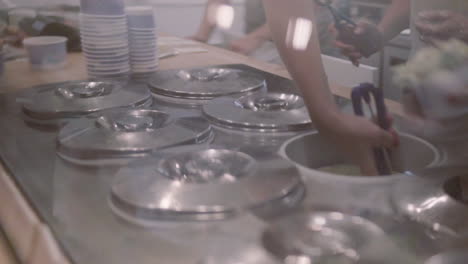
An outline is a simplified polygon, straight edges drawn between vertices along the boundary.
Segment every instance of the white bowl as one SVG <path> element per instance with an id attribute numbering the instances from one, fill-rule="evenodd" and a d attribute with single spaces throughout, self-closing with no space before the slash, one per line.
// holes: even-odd
<path id="1" fill-rule="evenodd" d="M 87 19 L 94 19 L 92 18 L 101 19 L 117 19 L 121 18 L 126 19 L 127 15 L 125 14 L 108 15 L 92 14 L 82 12 L 82 13 L 79 14 L 79 16 Z M 94 1 L 96 0 L 92 0 Z"/>
<path id="2" fill-rule="evenodd" d="M 125 54 L 117 56 L 108 56 L 102 55 L 104 56 L 96 55 L 86 54 L 86 58 L 89 60 L 104 61 L 113 61 L 128 60 L 130 59 L 130 55 L 129 54 Z"/>
<path id="3" fill-rule="evenodd" d="M 140 38 L 130 37 L 129 35 L 129 43 L 148 43 L 157 44 L 157 38 Z"/>
<path id="4" fill-rule="evenodd" d="M 113 73 L 115 72 L 119 73 L 123 71 L 126 71 L 130 70 L 131 67 L 130 66 L 126 66 L 111 68 L 101 68 L 97 67 L 87 66 L 88 71 L 91 72 L 99 74 L 100 73 Z"/>
<path id="5" fill-rule="evenodd" d="M 112 68 L 106 69 L 96 69 L 88 67 L 88 69 L 87 67 L 88 72 L 95 74 L 116 74 L 124 72 L 127 72 L 131 70 L 131 68 L 130 67 L 126 67 L 111 69 Z"/>
<path id="6" fill-rule="evenodd" d="M 153 56 L 149 57 L 146 59 L 139 58 L 135 58 L 131 56 L 129 61 L 134 64 L 138 64 L 141 65 L 150 64 L 158 61 L 158 57 L 157 56 Z"/>
<path id="7" fill-rule="evenodd" d="M 129 44 L 130 52 L 143 53 L 149 54 L 150 53 L 156 53 L 157 46 L 151 45 L 152 44 L 142 45 Z"/>
<path id="8" fill-rule="evenodd" d="M 129 54 L 129 49 L 128 47 L 110 48 L 104 48 L 92 47 L 88 48 L 86 47 L 82 47 L 82 48 L 84 52 L 85 53 L 93 55 L 100 55 L 105 56 L 103 55 L 112 56 L 121 56 L 125 54 Z"/>
<path id="9" fill-rule="evenodd" d="M 147 28 L 153 28 L 156 26 L 156 22 L 154 16 L 154 8 L 151 6 L 133 6 L 131 7 L 127 7 L 125 10 L 128 19 L 129 27 L 135 27 L 140 28 L 138 27 Z"/>
<path id="10" fill-rule="evenodd" d="M 155 28 L 133 28 L 129 27 L 128 30 L 128 31 L 133 33 L 138 34 L 150 33 L 155 34 L 157 33 L 157 29 Z"/>
<path id="11" fill-rule="evenodd" d="M 158 61 L 157 60 L 153 60 L 144 62 L 137 62 L 130 60 L 130 64 L 133 66 L 138 67 L 153 67 L 158 64 Z"/>
<path id="12" fill-rule="evenodd" d="M 116 26 L 127 25 L 127 23 L 126 19 L 111 19 L 113 20 L 107 19 L 102 20 L 96 19 L 94 19 L 82 18 L 79 23 L 81 25 L 93 25 L 112 26 Z"/>
<path id="13" fill-rule="evenodd" d="M 33 37 L 27 38 L 23 40 L 23 44 L 27 51 L 29 59 L 31 66 L 35 69 L 55 69 L 63 67 L 66 63 L 67 54 L 67 50 L 66 43 L 68 39 L 64 37 L 50 36 L 43 36 L 39 37 Z"/>
<path id="14" fill-rule="evenodd" d="M 81 34 L 111 34 L 109 33 L 116 34 L 123 34 L 128 32 L 125 26 L 121 26 L 117 27 L 118 26 L 112 27 L 98 26 L 80 26 L 80 30 Z"/>
<path id="15" fill-rule="evenodd" d="M 91 59 L 87 58 L 86 61 L 88 65 L 102 66 L 105 67 L 115 67 L 125 65 L 129 65 L 129 61 L 128 59 L 114 60 L 99 60 Z"/>
<path id="16" fill-rule="evenodd" d="M 145 62 L 149 61 L 156 60 L 158 57 L 156 53 L 148 54 L 144 56 L 141 56 L 130 53 L 130 60 L 131 60 L 135 62 Z"/>
<path id="17" fill-rule="evenodd" d="M 94 16 L 116 16 L 125 15 L 125 5 L 124 0 L 109 0 L 105 1 L 99 0 L 80 0 L 81 15 Z"/>
<path id="18" fill-rule="evenodd" d="M 128 43 L 127 39 L 121 38 L 91 38 L 85 37 L 87 38 L 82 38 L 82 43 L 89 46 L 89 45 L 104 44 L 117 44 L 128 45 Z"/>
<path id="19" fill-rule="evenodd" d="M 131 68 L 133 72 L 145 72 L 154 71 L 158 69 L 158 65 L 155 65 L 151 67 L 137 67 L 132 65 Z"/>
<path id="20" fill-rule="evenodd" d="M 84 52 L 85 57 L 90 59 L 93 60 L 117 60 L 122 58 L 126 58 L 130 59 L 130 55 L 126 52 L 116 53 L 112 55 L 95 53 L 88 52 Z"/>
<path id="21" fill-rule="evenodd" d="M 123 49 L 128 47 L 128 44 L 123 42 L 110 43 L 91 43 L 93 42 L 85 43 L 83 41 L 82 45 L 85 49 L 88 48 L 92 48 L 105 49 L 109 48 L 116 49 L 122 48 Z"/>

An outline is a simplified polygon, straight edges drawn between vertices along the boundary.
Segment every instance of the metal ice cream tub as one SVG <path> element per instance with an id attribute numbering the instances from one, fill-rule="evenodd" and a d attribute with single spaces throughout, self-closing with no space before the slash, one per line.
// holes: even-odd
<path id="1" fill-rule="evenodd" d="M 347 166 L 345 158 L 329 141 L 317 132 L 298 136 L 284 143 L 279 154 L 295 163 L 306 182 L 310 185 L 312 190 L 309 195 L 318 202 L 324 202 L 334 204 L 340 203 L 345 207 L 347 203 L 368 206 L 373 209 L 377 208 L 386 211 L 391 210 L 388 203 L 390 187 L 399 179 L 411 176 L 412 171 L 436 165 L 439 159 L 439 152 L 434 146 L 423 140 L 408 134 L 400 134 L 400 146 L 391 152 L 391 161 L 396 174 L 381 176 L 361 176 L 358 168 Z"/>

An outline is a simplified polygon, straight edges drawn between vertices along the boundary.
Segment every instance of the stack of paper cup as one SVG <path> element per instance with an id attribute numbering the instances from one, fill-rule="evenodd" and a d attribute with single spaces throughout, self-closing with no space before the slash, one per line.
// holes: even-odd
<path id="1" fill-rule="evenodd" d="M 80 26 L 82 47 L 87 63 L 88 76 L 93 79 L 110 78 L 127 78 L 130 72 L 129 57 L 128 31 L 127 26 L 127 17 L 125 13 L 125 6 L 123 0 L 81 0 Z"/>
<path id="2" fill-rule="evenodd" d="M 143 77 L 156 71 L 158 67 L 157 36 L 157 29 L 154 16 L 154 9 L 150 6 L 135 6 L 126 8 L 126 10 L 128 21 L 129 36 L 130 52 L 130 59 L 131 69 L 134 77 Z"/>

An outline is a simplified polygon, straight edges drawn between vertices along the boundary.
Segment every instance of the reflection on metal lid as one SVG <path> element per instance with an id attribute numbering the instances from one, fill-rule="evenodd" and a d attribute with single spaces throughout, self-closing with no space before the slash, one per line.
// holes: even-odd
<path id="1" fill-rule="evenodd" d="M 424 178 L 416 176 L 401 182 L 395 186 L 393 197 L 393 203 L 398 211 L 415 221 L 425 224 L 436 233 L 457 237 L 463 235 L 468 235 L 468 203 L 461 201 L 459 177 L 446 178 L 443 174 L 434 179 Z"/>
<path id="2" fill-rule="evenodd" d="M 264 234 L 263 241 L 266 249 L 278 258 L 286 260 L 286 263 L 357 263 L 360 259 L 359 251 L 368 246 L 384 235 L 384 232 L 375 224 L 361 217 L 348 215 L 337 212 L 315 212 L 298 214 L 284 218 L 271 226 Z"/>
<path id="3" fill-rule="evenodd" d="M 203 107 L 203 112 L 209 119 L 222 126 L 246 130 L 260 130 L 265 132 L 280 131 L 294 131 L 306 129 L 312 127 L 311 121 L 302 98 L 298 95 L 294 94 L 276 93 L 255 93 L 237 98 L 229 97 L 222 97 L 214 99 Z"/>
<path id="4" fill-rule="evenodd" d="M 56 94 L 60 96 L 64 97 L 68 99 L 79 98 L 87 98 L 103 96 L 110 94 L 114 89 L 120 89 L 121 85 L 117 83 L 111 82 L 80 82 L 74 83 L 64 85 L 60 85 L 56 90 Z"/>
<path id="5" fill-rule="evenodd" d="M 254 172 L 255 160 L 251 157 L 243 153 L 229 150 L 207 149 L 204 150 L 177 154 L 161 161 L 159 164 L 158 172 L 162 175 L 174 180 L 186 183 L 208 183 L 213 182 L 226 183 L 233 182 Z"/>
<path id="6" fill-rule="evenodd" d="M 291 164 L 275 155 L 271 155 L 270 160 L 258 161 L 247 153 L 240 152 L 209 146 L 193 145 L 172 148 L 153 154 L 150 158 L 134 162 L 127 168 L 121 169 L 117 174 L 111 190 L 111 204 L 118 215 L 124 215 L 137 221 L 174 220 L 187 220 L 196 221 L 225 219 L 241 212 L 273 202 L 288 196 L 302 184 L 297 171 Z M 273 161 L 275 168 L 270 168 Z"/>
<path id="7" fill-rule="evenodd" d="M 141 109 L 135 110 L 117 109 L 104 112 L 96 118 L 83 118 L 71 122 L 62 129 L 58 137 L 58 150 L 60 155 L 66 159 L 85 164 L 105 165 L 107 161 L 143 156 L 152 151 L 177 145 L 203 142 L 209 139 L 211 135 L 211 129 L 209 123 L 202 117 L 192 117 L 172 118 L 169 114 L 154 110 L 145 110 Z"/>
<path id="8" fill-rule="evenodd" d="M 265 249 L 273 255 L 282 263 L 315 263 L 319 264 L 332 263 L 378 263 L 383 264 L 406 263 L 420 263 L 439 250 L 439 244 L 418 225 L 407 220 L 397 219 L 393 216 L 381 214 L 375 211 L 356 209 L 348 209 L 338 211 L 316 205 L 311 207 L 299 210 L 292 214 L 280 218 L 272 223 L 263 233 L 262 240 Z"/>
<path id="9" fill-rule="evenodd" d="M 30 98 L 31 99 L 24 102 L 23 107 L 25 113 L 32 118 L 43 120 L 74 117 L 81 116 L 91 113 L 118 107 L 133 106 L 137 106 L 142 105 L 151 100 L 151 94 L 145 86 L 141 85 L 134 85 L 128 87 L 116 82 L 104 81 L 97 81 L 93 82 L 85 81 L 76 81 L 72 82 L 60 83 L 45 86 L 44 88 L 38 87 Z"/>
<path id="10" fill-rule="evenodd" d="M 465 248 L 446 252 L 440 254 L 430 258 L 429 260 L 424 263 L 426 264 L 463 264 L 467 263 L 468 259 L 468 247 L 465 246 Z"/>
<path id="11" fill-rule="evenodd" d="M 219 68 L 213 67 L 209 68 L 199 68 L 184 70 L 176 70 L 160 71 L 155 74 L 149 82 L 152 92 L 158 95 L 179 98 L 204 100 L 226 95 L 230 95 L 240 93 L 252 92 L 265 86 L 265 80 L 257 74 L 233 68 L 223 67 Z"/>

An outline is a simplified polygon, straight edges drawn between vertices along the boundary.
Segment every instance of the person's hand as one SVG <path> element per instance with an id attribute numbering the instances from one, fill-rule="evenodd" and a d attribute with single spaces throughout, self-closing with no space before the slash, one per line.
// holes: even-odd
<path id="1" fill-rule="evenodd" d="M 233 41 L 229 44 L 229 49 L 233 51 L 241 54 L 248 55 L 250 54 L 262 45 L 262 44 L 266 41 L 261 38 L 260 38 L 253 36 L 248 36 L 247 34 L 247 36 L 237 39 Z"/>
<path id="2" fill-rule="evenodd" d="M 331 121 L 331 122 L 320 129 L 321 133 L 325 134 L 331 142 L 338 147 L 339 150 L 347 156 L 349 160 L 360 167 L 363 174 L 369 176 L 378 174 L 375 161 L 372 150 L 381 147 L 392 148 L 398 145 L 398 137 L 394 131 L 385 131 L 372 122 L 362 117 L 345 114 L 340 114 Z"/>
<path id="3" fill-rule="evenodd" d="M 435 11 L 425 11 L 419 13 L 415 23 L 416 27 L 420 34 L 422 40 L 429 43 L 433 43 L 437 41 L 443 41 L 448 40 L 452 38 L 456 38 L 464 41 L 468 43 L 468 17 L 458 13 L 450 11 L 444 11 L 439 10 Z"/>
<path id="4" fill-rule="evenodd" d="M 350 60 L 355 66 L 359 66 L 360 62 L 359 62 L 362 57 L 367 56 L 379 51 L 383 45 L 383 35 L 376 25 L 364 20 L 357 22 L 356 28 L 349 25 L 342 26 L 342 29 L 339 30 L 335 28 L 334 31 L 336 32 L 337 38 L 335 45 L 340 49 L 342 54 L 350 59 Z"/>

